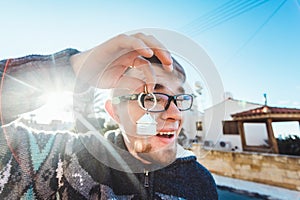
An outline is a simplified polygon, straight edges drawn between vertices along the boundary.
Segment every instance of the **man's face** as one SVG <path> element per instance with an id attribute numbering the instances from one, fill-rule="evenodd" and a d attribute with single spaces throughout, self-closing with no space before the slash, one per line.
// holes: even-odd
<path id="1" fill-rule="evenodd" d="M 176 157 L 177 137 L 182 127 L 183 121 L 183 116 L 182 114 L 172 100 L 169 107 L 166 111 L 155 113 L 150 113 L 157 123 L 156 127 L 157 131 L 156 135 L 150 136 L 146 136 L 138 135 L 136 122 L 147 112 L 141 108 L 136 100 L 127 100 L 129 101 L 118 103 L 120 104 L 114 106 L 115 112 L 119 122 L 125 132 L 125 143 L 130 153 L 141 160 L 146 163 L 157 163 L 165 165 L 174 161 Z M 160 66 L 153 66 L 156 77 L 156 83 L 154 91 L 170 95 L 182 94 L 184 91 L 182 87 L 182 82 L 172 71 L 172 73 L 164 71 Z M 138 94 L 144 92 L 145 87 L 144 77 L 142 71 L 138 69 L 134 69 L 129 71 L 125 76 L 136 79 L 132 85 L 127 78 L 122 79 L 119 84 L 121 89 L 125 87 L 126 94 Z"/>

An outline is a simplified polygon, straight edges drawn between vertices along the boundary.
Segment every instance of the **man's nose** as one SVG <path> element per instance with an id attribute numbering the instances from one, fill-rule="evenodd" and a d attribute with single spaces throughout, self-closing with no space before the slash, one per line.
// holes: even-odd
<path id="1" fill-rule="evenodd" d="M 171 101 L 169 106 L 167 110 L 163 112 L 163 118 L 165 119 L 169 119 L 167 118 L 177 120 L 181 119 L 181 113 L 178 108 L 174 102 L 175 101 Z"/>

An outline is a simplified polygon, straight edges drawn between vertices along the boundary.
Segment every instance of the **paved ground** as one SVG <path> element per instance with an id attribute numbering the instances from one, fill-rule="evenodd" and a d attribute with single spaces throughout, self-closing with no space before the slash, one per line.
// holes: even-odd
<path id="1" fill-rule="evenodd" d="M 247 191 L 253 193 L 257 193 L 261 195 L 268 196 L 269 198 L 267 199 L 278 200 L 300 200 L 300 192 L 298 191 L 290 190 L 278 187 L 271 186 L 263 184 L 240 180 L 217 175 L 213 174 L 214 177 L 217 185 L 219 186 L 223 186 L 233 188 L 238 190 L 242 190 Z"/>

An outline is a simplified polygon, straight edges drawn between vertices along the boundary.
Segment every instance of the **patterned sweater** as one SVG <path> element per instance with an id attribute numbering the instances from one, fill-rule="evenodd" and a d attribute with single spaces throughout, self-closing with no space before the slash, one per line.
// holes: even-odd
<path id="1" fill-rule="evenodd" d="M 195 156 L 178 145 L 177 158 L 172 164 L 164 167 L 146 165 L 137 160 L 127 151 L 122 135 L 117 133 L 111 133 L 107 139 L 97 132 L 90 131 L 86 133 L 78 134 L 68 131 L 48 131 L 36 130 L 25 125 L 20 121 L 16 120 L 19 114 L 35 109 L 43 104 L 41 97 L 50 85 L 73 91 L 82 91 L 87 85 L 82 84 L 74 90 L 74 83 L 76 79 L 68 62 L 70 56 L 79 52 L 76 50 L 68 49 L 49 56 L 34 55 L 8 61 L 0 61 L 1 77 L 1 118 L 2 126 L 0 134 L 0 199 L 207 199 L 212 200 L 218 198 L 215 183 L 210 173 L 200 164 L 196 160 Z"/>

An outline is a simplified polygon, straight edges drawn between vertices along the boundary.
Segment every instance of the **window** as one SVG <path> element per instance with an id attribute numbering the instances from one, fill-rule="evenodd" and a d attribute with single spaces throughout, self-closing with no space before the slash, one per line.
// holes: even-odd
<path id="1" fill-rule="evenodd" d="M 244 129 L 245 135 L 246 145 L 251 146 L 260 146 L 269 147 L 269 140 L 268 135 L 267 124 L 266 123 L 262 123 L 256 122 L 254 123 L 244 123 Z"/>
<path id="2" fill-rule="evenodd" d="M 237 121 L 225 121 L 221 122 L 223 123 L 223 133 L 224 135 L 228 134 L 233 135 L 239 135 L 238 126 L 238 125 Z"/>
<path id="3" fill-rule="evenodd" d="M 203 130 L 202 121 L 196 121 L 196 130 L 198 131 L 202 131 Z"/>

